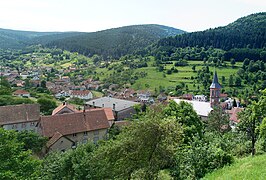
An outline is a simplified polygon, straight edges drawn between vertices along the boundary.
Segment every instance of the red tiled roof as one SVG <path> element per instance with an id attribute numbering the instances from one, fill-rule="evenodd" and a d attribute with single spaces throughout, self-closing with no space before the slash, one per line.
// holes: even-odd
<path id="1" fill-rule="evenodd" d="M 89 111 L 77 113 L 64 114 L 51 116 L 45 116 L 41 117 L 40 123 L 40 127 L 43 135 L 47 137 L 53 137 L 56 132 L 60 132 L 62 135 L 66 135 L 83 132 L 101 129 L 105 129 L 109 128 L 109 125 L 107 117 L 105 113 L 104 109 L 100 109 L 97 111 Z"/>
<path id="2" fill-rule="evenodd" d="M 230 120 L 235 122 L 238 123 L 241 121 L 238 119 L 238 113 L 244 110 L 244 108 L 235 107 L 230 110 L 228 112 L 230 116 Z"/>
<path id="3" fill-rule="evenodd" d="M 74 113 L 74 112 L 78 112 L 78 111 L 75 107 L 75 106 L 68 104 L 62 104 L 60 105 L 56 108 L 53 110 L 52 115 L 54 115 L 61 111 L 62 109 L 67 108 L 68 109 Z"/>
<path id="4" fill-rule="evenodd" d="M 38 121 L 40 116 L 40 105 L 38 104 L 22 104 L 20 105 L 2 106 L 0 106 L 0 125 L 10 124 L 19 123 L 25 122 Z"/>
<path id="5" fill-rule="evenodd" d="M 89 94 L 91 92 L 88 90 L 82 90 L 84 91 L 80 90 L 73 90 L 71 93 L 71 95 L 78 95 L 85 96 Z"/>
<path id="6" fill-rule="evenodd" d="M 29 92 L 25 90 L 19 89 L 17 90 L 12 94 L 16 95 L 27 94 L 29 94 Z"/>

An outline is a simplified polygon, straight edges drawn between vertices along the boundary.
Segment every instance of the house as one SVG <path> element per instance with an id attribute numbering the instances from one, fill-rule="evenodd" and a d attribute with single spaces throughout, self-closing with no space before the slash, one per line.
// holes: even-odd
<path id="1" fill-rule="evenodd" d="M 69 92 L 65 91 L 62 90 L 62 91 L 55 94 L 55 98 L 68 97 L 70 96 Z"/>
<path id="2" fill-rule="evenodd" d="M 76 107 L 72 105 L 67 103 L 68 102 L 65 102 L 63 103 L 53 110 L 52 115 L 55 115 L 69 113 L 73 113 L 80 112 L 75 108 Z"/>
<path id="3" fill-rule="evenodd" d="M 62 75 L 61 80 L 68 83 L 70 82 L 70 77 L 68 76 L 63 76 Z"/>
<path id="4" fill-rule="evenodd" d="M 132 115 L 136 113 L 134 106 L 139 104 L 141 103 L 131 101 L 114 98 L 108 97 L 104 97 L 96 99 L 86 102 L 85 107 L 86 109 L 99 108 L 103 108 L 107 107 L 112 109 L 113 111 L 114 116 L 116 121 L 122 120 L 126 118 L 130 118 Z"/>
<path id="5" fill-rule="evenodd" d="M 157 98 L 159 100 L 157 101 L 163 102 L 161 101 L 166 101 L 168 97 L 167 96 L 165 93 L 160 93 Z"/>
<path id="6" fill-rule="evenodd" d="M 193 95 L 193 100 L 197 101 L 201 101 L 206 102 L 207 101 L 207 97 L 204 95 L 195 95 L 194 97 Z"/>
<path id="7" fill-rule="evenodd" d="M 183 94 L 182 97 L 182 99 L 192 100 L 194 96 L 191 94 Z"/>
<path id="8" fill-rule="evenodd" d="M 244 108 L 236 107 L 234 107 L 230 110 L 226 111 L 229 115 L 230 119 L 230 125 L 233 130 L 235 127 L 240 121 L 238 117 L 238 113 L 244 110 Z"/>
<path id="9" fill-rule="evenodd" d="M 50 116 L 44 116 L 40 118 L 40 122 L 38 124 L 38 132 L 44 136 L 50 138 L 46 145 L 48 151 L 64 151 L 68 149 L 75 148 L 80 144 L 86 143 L 89 141 L 96 143 L 100 140 L 105 138 L 107 132 L 110 127 L 109 121 L 113 121 L 114 118 L 112 114 L 110 109 L 99 109 L 91 111 L 85 111 L 77 113 L 63 114 L 56 115 Z"/>
<path id="10" fill-rule="evenodd" d="M 148 91 L 138 91 L 137 95 L 138 101 L 145 103 L 152 103 L 150 104 L 154 103 L 154 99 L 151 97 L 151 93 Z"/>
<path id="11" fill-rule="evenodd" d="M 38 104 L 23 104 L 19 105 L 1 106 L 0 107 L 0 127 L 2 127 L 7 130 L 14 130 L 18 131 L 27 130 L 31 130 L 35 131 L 37 130 L 36 125 L 39 120 L 40 114 L 40 105 Z"/>
<path id="12" fill-rule="evenodd" d="M 88 100 L 93 98 L 93 96 L 91 92 L 92 91 L 86 90 L 71 90 L 70 93 L 70 97 L 73 98 L 77 98 L 85 100 Z"/>
<path id="13" fill-rule="evenodd" d="M 28 91 L 20 89 L 16 90 L 13 94 L 15 96 L 24 97 L 28 97 L 29 98 L 30 97 L 30 93 Z"/>

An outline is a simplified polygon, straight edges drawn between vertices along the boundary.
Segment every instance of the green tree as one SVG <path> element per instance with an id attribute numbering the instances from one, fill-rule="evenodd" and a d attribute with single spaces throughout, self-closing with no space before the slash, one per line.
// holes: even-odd
<path id="1" fill-rule="evenodd" d="M 196 65 L 193 65 L 192 68 L 193 72 L 197 71 L 196 70 Z"/>
<path id="2" fill-rule="evenodd" d="M 170 164 L 174 163 L 174 155 L 179 144 L 182 143 L 182 128 L 176 120 L 170 117 L 165 117 L 161 112 L 161 107 L 156 107 L 152 110 L 148 110 L 148 112 L 138 120 L 133 122 L 118 135 L 117 135 L 115 140 L 111 140 L 99 146 L 93 157 L 88 161 L 88 165 L 92 162 L 98 162 L 91 168 L 96 169 L 92 176 L 89 177 L 92 179 L 129 179 L 133 178 L 138 179 L 153 179 L 157 177 L 160 170 L 166 169 Z"/>
<path id="3" fill-rule="evenodd" d="M 46 89 L 46 82 L 47 81 L 43 80 L 41 82 L 41 87 L 44 89 Z"/>
<path id="4" fill-rule="evenodd" d="M 18 132 L 18 136 L 17 139 L 21 142 L 23 142 L 24 146 L 24 150 L 31 150 L 35 153 L 40 153 L 42 149 L 45 145 L 47 141 L 47 138 L 41 136 L 35 132 L 31 131 L 20 131 L 22 132 Z"/>
<path id="5" fill-rule="evenodd" d="M 252 150 L 251 148 L 252 154 L 253 155 L 255 155 L 255 145 L 259 135 L 260 126 L 262 121 L 266 116 L 266 90 L 263 90 L 258 102 L 253 102 L 243 111 L 239 114 L 240 123 L 238 125 L 239 129 L 244 132 L 246 132 L 249 138 L 250 141 L 251 139 L 252 146 Z"/>
<path id="6" fill-rule="evenodd" d="M 233 57 L 230 61 L 230 62 L 233 69 L 236 63 L 235 59 Z"/>
<path id="7" fill-rule="evenodd" d="M 57 107 L 56 102 L 53 100 L 48 98 L 42 97 L 38 99 L 37 102 L 39 105 L 40 103 L 40 111 L 45 115 L 51 115 L 53 110 Z"/>
<path id="8" fill-rule="evenodd" d="M 229 130 L 230 130 L 229 121 L 229 115 L 219 106 L 217 106 L 213 108 L 213 112 L 212 110 L 208 115 L 207 125 L 207 129 L 211 131 L 219 134 L 220 136 Z"/>
<path id="9" fill-rule="evenodd" d="M 47 155 L 44 159 L 42 165 L 42 170 L 39 179 L 47 180 L 54 179 L 91 179 L 89 176 L 85 177 L 89 174 L 91 174 L 90 165 L 87 165 L 85 160 L 89 160 L 91 158 L 93 150 L 95 149 L 94 145 L 87 143 L 88 144 L 80 145 L 74 150 L 71 149 L 63 153 L 61 152 L 54 152 Z"/>
<path id="10" fill-rule="evenodd" d="M 26 151 L 25 151 L 24 147 L 24 143 L 19 141 L 17 137 L 17 132 L 11 131 L 7 131 L 1 128 L 0 129 L 0 179 L 36 179 L 39 172 L 39 170 L 41 162 L 37 159 L 33 157 L 30 150 Z"/>
<path id="11" fill-rule="evenodd" d="M 228 84 L 231 88 L 234 84 L 233 80 L 234 82 L 234 80 L 232 75 L 229 76 Z"/>
<path id="12" fill-rule="evenodd" d="M 238 76 L 236 76 L 235 81 L 235 85 L 236 87 L 240 87 L 242 82 L 241 78 Z"/>
<path id="13" fill-rule="evenodd" d="M 183 129 L 185 136 L 185 142 L 187 142 L 191 140 L 194 136 L 198 136 L 201 137 L 202 135 L 203 126 L 202 122 L 200 118 L 195 111 L 192 106 L 192 105 L 186 102 L 182 101 L 179 103 L 178 104 L 174 101 L 170 101 L 168 106 L 164 109 L 164 114 L 168 117 L 174 117 L 178 123 L 180 123 Z"/>

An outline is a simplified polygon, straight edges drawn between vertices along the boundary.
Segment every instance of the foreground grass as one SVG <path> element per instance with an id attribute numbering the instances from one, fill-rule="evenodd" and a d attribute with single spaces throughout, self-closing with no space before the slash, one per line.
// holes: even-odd
<path id="1" fill-rule="evenodd" d="M 262 180 L 266 178 L 266 165 L 265 167 L 266 161 L 266 155 L 260 155 L 253 157 L 249 157 L 238 160 L 233 164 L 231 166 L 227 166 L 212 173 L 203 178 L 205 180 L 232 180 L 247 179 L 247 180 L 251 179 Z"/>

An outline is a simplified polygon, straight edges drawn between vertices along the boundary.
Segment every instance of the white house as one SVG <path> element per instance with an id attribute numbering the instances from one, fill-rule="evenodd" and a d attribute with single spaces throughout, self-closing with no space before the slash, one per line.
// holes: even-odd
<path id="1" fill-rule="evenodd" d="M 93 98 L 93 93 L 92 95 L 91 91 L 87 90 L 71 90 L 70 93 L 70 97 L 73 98 L 77 98 L 85 100 L 88 100 Z"/>

